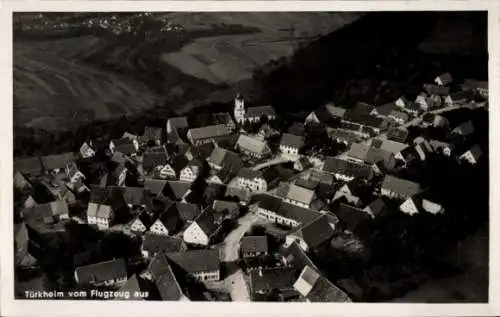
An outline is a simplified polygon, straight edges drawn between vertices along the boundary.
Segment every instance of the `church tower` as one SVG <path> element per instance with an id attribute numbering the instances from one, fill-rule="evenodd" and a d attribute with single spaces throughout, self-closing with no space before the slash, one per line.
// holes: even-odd
<path id="1" fill-rule="evenodd" d="M 245 110 L 244 101 L 243 97 L 239 94 L 238 93 L 234 101 L 234 117 L 237 123 L 239 124 L 243 124 L 245 115 Z"/>

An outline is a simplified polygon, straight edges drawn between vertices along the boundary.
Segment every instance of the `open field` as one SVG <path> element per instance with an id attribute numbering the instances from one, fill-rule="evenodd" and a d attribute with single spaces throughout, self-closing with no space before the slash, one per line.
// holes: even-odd
<path id="1" fill-rule="evenodd" d="M 251 78 L 254 69 L 267 63 L 272 60 L 277 60 L 282 57 L 291 56 L 299 46 L 331 32 L 357 19 L 362 14 L 352 13 L 305 12 L 299 13 L 282 12 L 274 13 L 259 12 L 255 13 L 216 13 L 190 14 L 174 13 L 166 15 L 170 20 L 177 24 L 183 25 L 186 30 L 201 30 L 221 24 L 240 25 L 261 30 L 253 34 L 232 35 L 198 38 L 186 45 L 179 51 L 163 54 L 162 59 L 170 65 L 179 69 L 184 73 L 194 77 L 203 79 L 214 84 L 232 83 Z"/>

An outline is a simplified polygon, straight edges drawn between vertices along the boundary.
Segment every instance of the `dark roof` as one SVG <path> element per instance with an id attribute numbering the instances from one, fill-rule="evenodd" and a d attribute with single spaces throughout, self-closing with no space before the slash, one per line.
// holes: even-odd
<path id="1" fill-rule="evenodd" d="M 290 133 L 296 135 L 303 136 L 305 132 L 305 127 L 303 123 L 298 122 L 294 122 L 288 129 L 288 133 Z"/>
<path id="2" fill-rule="evenodd" d="M 471 121 L 468 121 L 461 124 L 454 129 L 453 130 L 454 133 L 461 135 L 468 135 L 474 133 L 474 127 Z"/>
<path id="3" fill-rule="evenodd" d="M 472 94 L 470 90 L 465 90 L 463 91 L 455 92 L 448 95 L 453 101 L 460 101 L 470 99 L 472 98 Z"/>
<path id="4" fill-rule="evenodd" d="M 259 203 L 259 207 L 265 210 L 268 210 L 273 212 L 277 212 L 281 204 L 281 200 L 278 198 L 273 196 L 267 195 L 262 195 L 260 198 Z"/>
<path id="5" fill-rule="evenodd" d="M 326 123 L 334 117 L 327 111 L 327 110 L 325 106 L 322 106 L 313 111 L 316 117 L 319 121 L 319 123 L 323 124 Z"/>
<path id="6" fill-rule="evenodd" d="M 361 177 L 366 178 L 372 176 L 372 170 L 370 166 L 365 164 L 360 164 L 338 158 L 332 157 L 327 157 L 324 164 L 323 171 L 330 173 L 336 173 L 346 175 L 352 177 Z"/>
<path id="7" fill-rule="evenodd" d="M 267 236 L 246 236 L 241 239 L 240 248 L 242 252 L 267 252 L 268 250 L 268 243 Z"/>
<path id="8" fill-rule="evenodd" d="M 144 184 L 144 189 L 149 191 L 152 194 L 156 195 L 160 195 L 162 192 L 167 182 L 166 180 L 160 180 L 156 179 L 146 178 Z"/>
<path id="9" fill-rule="evenodd" d="M 237 216 L 239 212 L 240 207 L 238 203 L 230 201 L 219 200 L 215 199 L 217 200 L 214 200 L 213 205 L 212 207 L 214 211 L 219 212 L 223 212 L 228 211 L 230 216 L 233 217 Z"/>
<path id="10" fill-rule="evenodd" d="M 67 152 L 69 153 L 57 154 L 42 156 L 41 158 L 44 169 L 48 171 L 58 168 L 65 168 L 67 164 L 75 159 L 75 154 L 71 152 Z"/>
<path id="11" fill-rule="evenodd" d="M 223 219 L 222 214 L 214 212 L 209 208 L 204 210 L 195 220 L 195 221 L 207 236 L 209 239 L 216 234 L 222 223 Z"/>
<path id="12" fill-rule="evenodd" d="M 370 114 L 375 108 L 375 106 L 362 102 L 357 102 L 357 103 L 353 109 L 353 111 L 360 112 L 358 113 Z"/>
<path id="13" fill-rule="evenodd" d="M 305 188 L 309 189 L 314 190 L 318 187 L 319 183 L 319 182 L 308 179 L 299 178 L 295 181 L 295 185 Z"/>
<path id="14" fill-rule="evenodd" d="M 161 253 L 165 253 L 180 252 L 185 250 L 186 248 L 184 241 L 181 239 L 168 236 L 155 234 L 148 232 L 144 234 L 144 238 L 142 246 L 143 249 L 154 254 Z"/>
<path id="15" fill-rule="evenodd" d="M 250 278 L 250 282 L 252 293 L 256 293 L 262 291 L 270 291 L 274 289 L 292 289 L 295 281 L 296 272 L 293 268 L 287 267 L 278 267 L 280 268 L 275 268 L 259 270 L 255 270 L 251 271 Z"/>
<path id="16" fill-rule="evenodd" d="M 245 115 L 246 118 L 253 117 L 260 117 L 265 115 L 266 116 L 275 116 L 275 111 L 273 107 L 271 106 L 257 106 L 255 107 L 251 107 L 247 108 Z"/>
<path id="17" fill-rule="evenodd" d="M 209 157 L 212 153 L 215 147 L 215 144 L 211 142 L 207 143 L 206 143 L 196 146 L 191 147 L 191 152 L 193 156 L 199 159 L 204 160 Z"/>
<path id="18" fill-rule="evenodd" d="M 144 292 L 148 290 L 147 283 L 135 274 L 134 273 L 127 281 L 123 286 L 119 288 L 119 292 L 128 292 L 132 295 L 128 297 L 128 298 L 124 296 L 122 297 L 117 297 L 118 299 L 129 300 L 136 300 L 141 298 L 139 298 L 134 296 L 135 292 Z"/>
<path id="19" fill-rule="evenodd" d="M 188 121 L 186 116 L 181 116 L 183 117 L 177 117 L 169 118 L 168 120 L 174 129 L 184 129 L 188 128 Z"/>
<path id="20" fill-rule="evenodd" d="M 184 221 L 193 221 L 197 216 L 201 214 L 201 212 L 197 205 L 189 203 L 176 202 L 176 208 L 179 213 L 180 218 Z"/>
<path id="21" fill-rule="evenodd" d="M 388 116 L 392 110 L 396 109 L 398 107 L 393 103 L 395 102 L 392 102 L 382 105 L 376 107 L 375 109 L 378 114 L 382 116 Z"/>
<path id="22" fill-rule="evenodd" d="M 165 301 L 169 300 L 176 301 L 180 300 L 184 296 L 182 290 L 170 266 L 166 260 L 165 267 L 163 273 L 155 278 L 155 284 L 158 290 L 159 295 L 161 300 Z"/>
<path id="23" fill-rule="evenodd" d="M 294 135 L 295 134 L 284 133 L 281 138 L 280 145 L 287 146 L 299 149 L 303 147 L 304 143 L 304 138 L 300 136 Z"/>
<path id="24" fill-rule="evenodd" d="M 145 141 L 152 141 L 161 140 L 162 134 L 162 128 L 149 126 L 146 126 L 142 138 Z"/>
<path id="25" fill-rule="evenodd" d="M 153 205 L 155 209 L 155 213 L 157 210 L 159 215 L 157 220 L 160 221 L 165 227 L 170 232 L 176 231 L 180 224 L 181 219 L 175 203 L 173 201 L 165 199 L 159 200 L 153 200 Z"/>
<path id="26" fill-rule="evenodd" d="M 276 168 L 272 166 L 261 171 L 262 173 L 262 177 L 268 184 L 279 179 L 280 178 L 280 174 L 277 168 Z"/>
<path id="27" fill-rule="evenodd" d="M 97 187 L 91 189 L 91 195 L 90 202 L 98 204 L 111 206 L 115 210 L 120 208 L 126 203 L 124 199 L 122 187 L 111 186 L 107 187 L 100 187 L 102 188 Z"/>
<path id="28" fill-rule="evenodd" d="M 367 212 L 366 212 L 361 209 L 342 203 L 340 203 L 339 208 L 334 211 L 338 217 L 341 222 L 345 225 L 347 229 L 351 231 L 355 231 L 361 225 L 362 225 L 371 219 Z"/>
<path id="29" fill-rule="evenodd" d="M 125 138 L 121 138 L 123 139 L 113 139 L 112 141 L 115 146 L 115 151 L 118 152 L 125 154 L 130 154 L 135 153 L 137 152 L 134 144 L 132 140 Z"/>
<path id="30" fill-rule="evenodd" d="M 148 196 L 144 188 L 140 187 L 123 187 L 123 195 L 124 199 L 127 204 L 136 205 L 146 205 Z"/>
<path id="31" fill-rule="evenodd" d="M 282 202 L 279 209 L 275 212 L 285 218 L 292 219 L 302 224 L 307 223 L 311 221 L 317 217 L 320 213 L 310 209 L 300 207 L 293 204 L 285 203 L 287 202 Z"/>
<path id="32" fill-rule="evenodd" d="M 312 288 L 306 296 L 307 299 L 312 302 L 353 302 L 346 293 L 336 286 L 326 278 L 307 265 L 301 275 L 304 279 L 312 281 Z M 309 275 L 314 276 L 313 280 L 312 280 L 306 276 Z M 308 272 L 313 272 L 313 274 L 308 274 Z"/>
<path id="33" fill-rule="evenodd" d="M 386 205 L 383 199 L 381 198 L 377 198 L 376 200 L 372 201 L 369 205 L 364 208 L 367 209 L 368 207 L 373 214 L 375 216 L 376 216 L 383 212 L 386 207 Z"/>
<path id="34" fill-rule="evenodd" d="M 231 131 L 226 125 L 220 124 L 216 125 L 213 125 L 195 128 L 189 129 L 188 133 L 194 141 L 198 140 L 228 136 L 231 134 Z"/>
<path id="35" fill-rule="evenodd" d="M 191 250 L 183 252 L 172 253 L 168 253 L 167 255 L 169 262 L 177 266 L 182 269 L 188 273 L 193 273 L 215 271 L 220 269 L 220 260 L 219 249 L 213 249 Z"/>
<path id="36" fill-rule="evenodd" d="M 212 114 L 212 119 L 213 117 L 214 124 L 224 124 L 226 125 L 230 124 L 234 124 L 234 122 L 232 118 L 229 113 L 225 112 L 226 113 L 216 113 Z"/>
<path id="37" fill-rule="evenodd" d="M 80 283 L 98 283 L 113 279 L 122 278 L 127 277 L 127 272 L 125 263 L 124 259 L 120 258 L 121 259 L 112 260 L 104 262 L 89 265 L 76 268 L 75 273 Z"/>
<path id="38" fill-rule="evenodd" d="M 143 168 L 147 170 L 148 169 L 154 168 L 158 166 L 162 166 L 167 165 L 168 161 L 168 157 L 166 152 L 155 151 L 153 152 L 148 152 L 144 153 L 143 158 Z"/>
<path id="39" fill-rule="evenodd" d="M 360 113 L 355 111 L 349 110 L 347 110 L 343 118 L 344 121 L 356 123 L 358 124 L 376 128 L 380 128 L 384 122 L 382 118 L 380 118 L 373 116 L 369 114 Z"/>
<path id="40" fill-rule="evenodd" d="M 240 200 L 242 201 L 246 201 L 250 199 L 250 195 L 249 191 L 243 188 L 240 188 L 231 186 L 227 186 L 226 192 L 225 193 L 225 197 L 236 197 Z"/>
<path id="41" fill-rule="evenodd" d="M 42 162 L 41 161 L 39 157 L 31 157 L 29 158 L 14 160 L 13 164 L 14 166 L 14 171 L 17 171 L 22 172 L 28 174 L 41 174 L 43 170 Z"/>
<path id="42" fill-rule="evenodd" d="M 330 225 L 328 219 L 325 215 L 320 215 L 315 219 L 310 222 L 301 225 L 291 230 L 289 234 L 302 238 L 307 244 L 310 248 L 314 248 L 331 238 L 334 232 L 333 228 Z"/>
<path id="43" fill-rule="evenodd" d="M 446 86 L 447 85 L 451 83 L 453 79 L 452 78 L 451 74 L 448 72 L 442 74 L 438 76 L 437 76 L 442 82 L 442 84 Z"/>
<path id="44" fill-rule="evenodd" d="M 409 132 L 407 129 L 399 128 L 390 128 L 387 133 L 387 139 L 398 142 L 402 143 L 406 143 L 405 142 L 409 134 Z"/>
<path id="45" fill-rule="evenodd" d="M 284 259 L 286 263 L 294 267 L 297 272 L 301 272 L 305 266 L 309 266 L 315 268 L 316 266 L 301 247 L 294 241 L 287 247 L 282 248 L 280 251 L 283 255 Z"/>
<path id="46" fill-rule="evenodd" d="M 316 181 L 323 184 L 327 184 L 329 185 L 333 183 L 334 181 L 334 176 L 328 173 L 321 171 L 313 169 L 310 173 L 309 176 L 309 180 Z"/>
<path id="47" fill-rule="evenodd" d="M 169 197 L 175 200 L 179 200 L 183 198 L 183 196 L 187 193 L 191 186 L 191 183 L 182 181 L 167 181 L 167 183 L 164 188 L 162 193 L 165 197 Z"/>
<path id="48" fill-rule="evenodd" d="M 480 81 L 472 79 L 465 79 L 463 85 L 462 83 L 462 87 L 464 90 L 471 89 L 488 89 L 488 81 Z"/>
<path id="49" fill-rule="evenodd" d="M 166 253 L 157 253 L 151 260 L 146 270 L 147 272 L 151 273 L 153 280 L 155 280 L 160 277 L 164 274 L 168 273 L 170 269 L 168 262 L 168 257 L 167 259 Z"/>
<path id="50" fill-rule="evenodd" d="M 419 192 L 420 192 L 421 188 L 420 184 L 407 180 L 403 179 L 390 175 L 386 175 L 383 181 L 382 186 L 383 189 L 387 189 L 392 191 L 403 195 L 409 197 L 414 195 Z"/>
<path id="51" fill-rule="evenodd" d="M 258 178 L 262 176 L 262 174 L 260 171 L 256 171 L 250 168 L 244 167 L 238 171 L 238 177 L 244 178 L 247 179 L 251 179 Z"/>

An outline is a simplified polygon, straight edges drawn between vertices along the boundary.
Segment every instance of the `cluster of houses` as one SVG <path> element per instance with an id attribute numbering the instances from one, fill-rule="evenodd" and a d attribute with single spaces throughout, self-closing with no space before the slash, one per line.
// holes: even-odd
<path id="1" fill-rule="evenodd" d="M 268 122 L 278 118 L 272 106 L 246 107 L 242 95 L 235 97 L 233 113 L 215 113 L 205 126 L 191 127 L 187 117 L 168 118 L 164 127 L 146 126 L 141 136 L 126 132 L 119 138 L 86 140 L 77 153 L 67 153 L 21 159 L 14 162 L 15 209 L 20 212 L 15 228 L 16 260 L 19 265 L 32 265 L 45 248 L 37 237 L 49 233 L 65 231 L 65 222 L 72 221 L 103 231 L 118 231 L 141 239 L 141 258 L 147 262 L 147 270 L 130 275 L 127 259 L 121 258 L 102 261 L 75 261 L 75 281 L 80 284 L 113 286 L 122 290 L 144 291 L 145 285 L 155 285 L 160 300 L 189 300 L 179 282 L 179 275 L 205 283 L 222 279 L 219 243 L 226 232 L 225 227 L 240 217 L 248 206 L 268 225 L 269 233 L 283 243 L 279 250 L 271 250 L 266 236 L 245 236 L 239 243 L 241 258 L 256 259 L 279 255 L 274 265 L 254 265 L 247 271 L 250 291 L 254 300 L 272 293 L 285 301 L 351 301 L 346 293 L 329 281 L 309 258 L 308 253 L 329 243 L 337 230 L 354 230 L 361 220 L 375 218 L 387 209 L 387 201 L 397 202 L 400 211 L 409 215 L 426 212 L 433 214 L 444 213 L 444 208 L 432 190 L 412 181 L 397 177 L 394 171 L 405 167 L 415 160 L 424 162 L 431 153 L 457 157 L 472 165 L 481 159 L 481 148 L 476 144 L 463 153 L 456 153 L 457 144 L 444 140 L 435 140 L 420 136 L 409 141 L 408 123 L 425 127 L 446 127 L 452 135 L 466 138 L 475 132 L 470 120 L 452 128 L 446 118 L 433 111 L 450 107 L 479 107 L 472 99 L 473 94 L 487 97 L 487 84 L 468 79 L 458 93 L 450 92 L 451 74 L 437 76 L 434 84 L 424 84 L 424 91 L 413 102 L 402 97 L 389 104 L 378 106 L 361 103 L 349 110 L 329 104 L 310 113 L 303 122 L 295 122 L 286 133 L 281 131 L 279 147 L 273 152 L 267 141 L 271 134 Z M 310 156 L 301 153 L 306 138 L 304 126 L 316 125 L 326 130 L 331 138 L 348 145 L 348 151 L 334 157 Z M 279 155 L 292 162 L 294 167 L 270 164 L 258 169 L 256 164 L 269 161 Z M 244 122 L 262 123 L 261 129 L 254 135 L 243 130 Z"/>

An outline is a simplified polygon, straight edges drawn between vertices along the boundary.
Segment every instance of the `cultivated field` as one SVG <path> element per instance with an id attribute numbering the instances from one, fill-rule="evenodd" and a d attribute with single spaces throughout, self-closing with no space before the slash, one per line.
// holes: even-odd
<path id="1" fill-rule="evenodd" d="M 163 61 L 191 76 L 203 79 L 213 84 L 234 83 L 252 77 L 252 73 L 255 68 L 263 65 L 272 60 L 291 55 L 301 43 L 307 43 L 322 35 L 327 34 L 359 18 L 360 14 L 354 13 L 303 12 L 299 13 L 282 12 L 266 13 L 246 13 L 205 13 L 201 14 L 191 13 L 173 13 L 167 15 L 168 19 L 183 26 L 186 30 L 201 30 L 210 28 L 216 25 L 238 25 L 257 29 L 261 31 L 253 34 L 232 35 L 198 38 L 183 47 L 180 51 L 167 53 L 162 55 Z"/>

